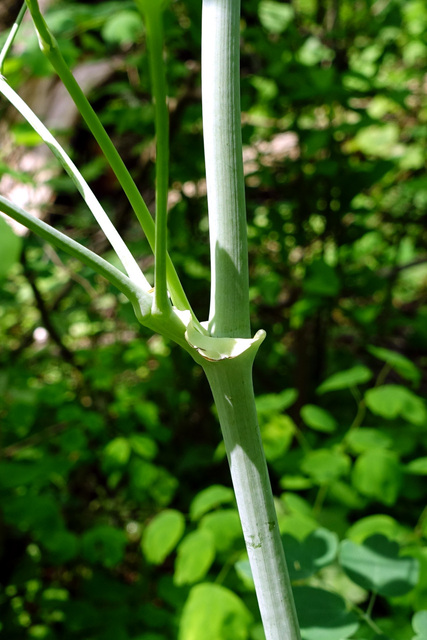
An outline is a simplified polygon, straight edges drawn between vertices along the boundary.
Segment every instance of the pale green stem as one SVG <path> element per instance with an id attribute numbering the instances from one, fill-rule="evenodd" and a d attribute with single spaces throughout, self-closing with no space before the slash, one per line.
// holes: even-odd
<path id="1" fill-rule="evenodd" d="M 25 14 L 27 8 L 24 2 L 20 10 L 16 19 L 12 27 L 4 45 L 0 53 L 0 75 L 3 75 L 4 63 L 6 58 L 13 44 L 16 35 Z"/>
<path id="2" fill-rule="evenodd" d="M 57 43 L 40 12 L 37 0 L 26 0 L 29 9 L 32 16 L 39 39 L 40 46 L 62 81 L 100 147 L 124 191 L 138 219 L 150 245 L 153 250 L 155 246 L 155 231 L 153 219 L 137 187 L 124 163 L 100 121 L 64 60 Z M 173 303 L 180 309 L 191 309 L 190 305 L 169 256 L 167 256 L 167 277 Z"/>
<path id="3" fill-rule="evenodd" d="M 147 303 L 147 311 L 149 312 L 151 308 L 151 297 L 142 290 L 128 277 L 108 262 L 85 247 L 54 228 L 35 217 L 29 214 L 13 203 L 0 196 L 0 211 L 6 214 L 32 231 L 51 244 L 63 250 L 79 260 L 107 279 L 123 293 L 133 302 L 139 297 L 146 297 Z"/>
<path id="4" fill-rule="evenodd" d="M 222 430 L 241 522 L 260 609 L 266 640 L 300 640 L 299 627 L 275 509 L 271 487 L 256 414 L 252 382 L 252 354 L 246 353 L 238 357 L 216 362 L 207 362 L 203 365 L 212 390 Z"/>
<path id="5" fill-rule="evenodd" d="M 151 80 L 155 110 L 156 152 L 156 208 L 155 231 L 155 307 L 160 311 L 164 311 L 169 305 L 167 293 L 166 268 L 167 244 L 167 210 L 169 167 L 169 117 L 167 103 L 165 68 L 163 61 L 163 11 L 158 2 L 145 3 L 146 32 Z"/>
<path id="6" fill-rule="evenodd" d="M 229 338 L 250 338 L 246 217 L 240 116 L 239 49 L 240 0 L 203 0 L 202 43 L 202 91 L 203 121 L 211 253 L 211 303 L 208 328 L 213 340 L 225 336 Z M 257 419 L 252 382 L 252 363 L 255 349 L 251 349 L 236 357 L 230 357 L 217 361 L 206 359 L 203 365 L 212 390 L 225 443 L 231 474 L 263 624 L 266 640 L 300 640 L 300 632 L 275 509 L 273 496 Z"/>
<path id="7" fill-rule="evenodd" d="M 248 276 L 247 238 L 240 113 L 239 27 L 240 17 L 240 0 L 203 0 L 202 43 L 202 90 L 203 124 L 208 202 L 211 260 L 211 301 L 209 321 L 210 335 L 246 338 L 250 336 Z"/>
<path id="8" fill-rule="evenodd" d="M 94 194 L 75 165 L 55 138 L 22 99 L 8 84 L 4 78 L 0 75 L 0 93 L 16 108 L 52 151 L 73 181 L 95 218 L 103 230 L 126 270 L 130 278 L 139 286 L 148 291 L 150 286 L 134 258 Z"/>

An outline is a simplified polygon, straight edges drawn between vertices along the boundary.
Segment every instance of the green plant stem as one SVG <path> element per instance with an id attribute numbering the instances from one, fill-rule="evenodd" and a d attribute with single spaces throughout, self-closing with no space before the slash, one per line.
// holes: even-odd
<path id="1" fill-rule="evenodd" d="M 22 6 L 14 23 L 11 28 L 10 32 L 2 49 L 0 53 L 0 75 L 3 75 L 4 65 L 5 60 L 13 44 L 16 35 L 25 14 L 27 8 L 25 2 Z"/>
<path id="2" fill-rule="evenodd" d="M 222 430 L 235 493 L 264 628 L 266 640 L 300 640 L 299 627 L 276 514 L 270 482 L 256 414 L 252 382 L 252 353 L 245 352 L 241 356 L 215 362 L 207 362 L 203 365 L 212 390 Z"/>
<path id="3" fill-rule="evenodd" d="M 204 0 L 202 26 L 202 90 L 203 124 L 208 202 L 211 260 L 211 293 L 209 327 L 210 335 L 246 338 L 250 336 L 246 218 L 242 150 L 240 112 L 239 26 L 240 22 L 240 0 Z"/>
<path id="4" fill-rule="evenodd" d="M 240 115 L 239 51 L 240 29 L 240 0 L 203 0 L 202 35 L 202 105 L 211 255 L 211 295 L 208 328 L 212 340 L 250 337 L 249 298 L 246 220 Z M 300 632 L 288 573 L 257 419 L 252 381 L 252 364 L 259 342 L 239 355 L 214 361 L 205 355 L 203 366 L 211 387 L 223 435 L 240 517 L 265 633 L 266 640 L 300 640 Z"/>
<path id="5" fill-rule="evenodd" d="M 372 620 L 372 613 L 376 599 L 377 594 L 374 592 L 372 592 L 371 595 L 366 612 L 366 617 Z"/>
<path id="6" fill-rule="evenodd" d="M 100 147 L 124 191 L 138 219 L 152 249 L 155 250 L 155 229 L 152 217 L 133 179 L 96 114 L 78 84 L 63 58 L 55 38 L 50 31 L 40 11 L 37 0 L 26 0 L 30 12 L 39 38 L 40 47 L 52 65 L 68 91 L 77 108 Z M 168 283 L 174 305 L 180 310 L 191 309 L 190 305 L 171 260 L 168 255 L 166 267 Z"/>
<path id="7" fill-rule="evenodd" d="M 108 262 L 91 251 L 49 225 L 29 214 L 13 203 L 0 196 L 0 211 L 6 214 L 32 231 L 45 240 L 79 260 L 107 279 L 110 283 L 117 287 L 131 302 L 138 320 L 142 324 L 174 341 L 188 351 L 194 356 L 193 350 L 185 339 L 185 324 L 182 318 L 172 311 L 172 307 L 169 306 L 169 312 L 158 316 L 152 316 L 152 296 L 128 277 Z M 188 317 L 192 315 L 187 311 Z M 196 361 L 201 361 L 195 356 Z"/>
<path id="8" fill-rule="evenodd" d="M 149 284 L 131 253 L 92 191 L 77 168 L 56 139 L 21 98 L 8 84 L 4 78 L 0 76 L 0 93 L 15 107 L 38 134 L 56 157 L 72 180 L 97 221 L 100 225 L 126 270 L 129 276 L 135 283 L 147 291 L 151 288 Z"/>
<path id="9" fill-rule="evenodd" d="M 164 312 L 169 305 L 167 293 L 166 263 L 167 249 L 167 209 L 169 170 L 169 116 L 167 102 L 165 67 L 163 60 L 163 9 L 159 2 L 149 2 L 139 3 L 145 16 L 147 43 L 152 90 L 155 111 L 156 151 L 156 207 L 155 230 L 155 289 L 154 293 L 155 305 L 154 311 Z"/>
<path id="10" fill-rule="evenodd" d="M 93 269 L 108 280 L 130 299 L 131 301 L 135 301 L 138 297 L 146 295 L 147 300 L 147 311 L 149 312 L 151 308 L 151 297 L 138 287 L 134 282 L 115 267 L 91 251 L 49 225 L 29 214 L 13 203 L 0 196 L 0 211 L 6 214 L 32 231 L 51 244 L 63 250 Z"/>

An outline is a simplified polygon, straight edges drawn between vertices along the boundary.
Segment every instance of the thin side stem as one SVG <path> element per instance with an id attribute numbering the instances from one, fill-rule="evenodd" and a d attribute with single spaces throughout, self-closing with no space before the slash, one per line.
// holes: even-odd
<path id="1" fill-rule="evenodd" d="M 248 268 L 246 220 L 240 113 L 239 25 L 240 21 L 240 0 L 203 0 L 202 39 L 202 92 L 203 124 L 210 234 L 211 266 L 211 293 L 209 327 L 211 335 L 246 338 L 250 336 Z"/>
<path id="2" fill-rule="evenodd" d="M 11 28 L 10 32 L 2 49 L 0 53 L 0 75 L 3 75 L 4 63 L 7 56 L 12 46 L 18 30 L 25 14 L 27 8 L 25 2 L 22 6 L 14 23 Z"/>
<path id="3" fill-rule="evenodd" d="M 144 292 L 137 287 L 130 279 L 115 267 L 99 256 L 49 225 L 29 214 L 13 203 L 0 196 L 0 211 L 6 214 L 32 231 L 51 244 L 63 250 L 79 260 L 107 279 L 132 301 L 135 301 L 137 297 L 144 296 Z M 148 309 L 148 313 L 151 307 L 151 297 L 146 293 Z"/>
<path id="4" fill-rule="evenodd" d="M 135 283 L 147 291 L 151 288 L 149 284 L 131 253 L 92 191 L 75 165 L 56 139 L 28 106 L 8 84 L 4 78 L 0 76 L 0 92 L 21 114 L 42 139 L 59 161 L 73 182 L 107 237 L 130 277 Z"/>
<path id="5" fill-rule="evenodd" d="M 235 493 L 264 628 L 266 640 L 301 640 L 292 592 L 276 515 L 272 492 L 258 425 L 253 392 L 251 368 L 251 358 L 245 354 L 237 358 L 204 364 L 204 368 L 211 387 L 218 412 L 228 458 Z"/>
<path id="6" fill-rule="evenodd" d="M 149 3 L 145 12 L 146 22 L 146 29 L 150 71 L 155 113 L 156 149 L 156 207 L 155 230 L 155 308 L 163 312 L 169 305 L 167 293 L 166 270 L 167 242 L 167 207 L 169 172 L 169 116 L 167 102 L 165 67 L 163 60 L 163 39 L 162 8 L 156 2 Z"/>
<path id="7" fill-rule="evenodd" d="M 60 51 L 56 40 L 50 31 L 40 11 L 37 0 L 26 0 L 29 9 L 38 35 L 41 48 L 59 76 L 101 149 L 128 199 L 130 204 L 138 219 L 152 249 L 155 249 L 155 233 L 154 222 L 148 209 L 134 181 L 119 154 L 100 121 L 67 65 Z M 171 260 L 167 255 L 167 275 L 169 288 L 174 305 L 180 310 L 191 309 L 190 305 Z"/>

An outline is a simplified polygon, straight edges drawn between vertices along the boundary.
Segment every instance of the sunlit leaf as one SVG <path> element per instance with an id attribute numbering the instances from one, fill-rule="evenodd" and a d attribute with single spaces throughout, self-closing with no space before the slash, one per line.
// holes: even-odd
<path id="1" fill-rule="evenodd" d="M 353 468 L 352 479 L 353 484 L 357 490 L 364 495 L 373 498 L 388 505 L 394 504 L 396 500 L 400 490 L 402 478 L 402 474 L 397 455 L 394 452 L 382 449 L 369 450 L 360 455 L 356 461 Z"/>
<path id="2" fill-rule="evenodd" d="M 234 493 L 231 488 L 220 485 L 211 485 L 211 486 L 198 493 L 193 500 L 190 506 L 190 516 L 192 520 L 198 520 L 206 513 L 223 504 L 233 502 L 234 498 Z"/>
<path id="3" fill-rule="evenodd" d="M 110 44 L 129 44 L 133 43 L 140 38 L 143 32 L 143 24 L 140 16 L 136 11 L 126 10 L 115 12 L 113 16 L 106 21 L 102 29 L 101 34 L 105 41 Z"/>
<path id="4" fill-rule="evenodd" d="M 258 12 L 261 23 L 266 30 L 272 33 L 281 33 L 286 30 L 286 29 L 292 21 L 294 17 L 294 10 L 292 6 L 288 4 L 284 4 L 273 0 L 262 0 L 259 5 Z"/>
<path id="5" fill-rule="evenodd" d="M 378 429 L 364 427 L 361 428 L 350 430 L 345 437 L 347 443 L 354 453 L 360 453 L 374 449 L 384 449 L 392 447 L 393 442 L 391 437 Z"/>
<path id="6" fill-rule="evenodd" d="M 301 469 L 314 480 L 320 484 L 327 484 L 348 473 L 350 469 L 350 460 L 348 456 L 340 452 L 327 449 L 319 449 L 311 451 L 305 455 L 301 464 Z"/>
<path id="7" fill-rule="evenodd" d="M 123 437 L 119 437 L 112 440 L 105 448 L 103 454 L 103 469 L 107 472 L 123 467 L 128 463 L 131 452 L 131 445 L 129 440 Z"/>
<path id="8" fill-rule="evenodd" d="M 272 413 L 276 413 L 284 411 L 294 404 L 298 396 L 298 393 L 296 389 L 290 388 L 276 394 L 267 394 L 256 397 L 256 402 L 257 412 L 263 415 L 267 415 Z"/>
<path id="9" fill-rule="evenodd" d="M 332 432 L 337 428 L 337 423 L 334 417 L 329 412 L 322 408 L 316 405 L 308 404 L 301 407 L 301 416 L 307 426 L 315 430 L 328 433 Z"/>
<path id="10" fill-rule="evenodd" d="M 229 640 L 248 640 L 249 626 L 252 620 L 252 616 L 240 598 L 230 590 L 220 585 L 214 584 L 200 584 L 192 588 L 182 614 L 179 631 L 178 640 Z"/>
<path id="11" fill-rule="evenodd" d="M 409 462 L 405 467 L 405 472 L 416 475 L 427 475 L 427 457 L 423 457 L 421 458 L 417 458 Z"/>
<path id="12" fill-rule="evenodd" d="M 296 428 L 294 423 L 290 417 L 286 415 L 273 415 L 270 419 L 261 423 L 261 435 L 267 461 L 276 460 L 284 455 L 291 445 L 295 432 Z"/>
<path id="13" fill-rule="evenodd" d="M 381 534 L 387 537 L 388 539 L 397 541 L 405 535 L 405 530 L 393 517 L 383 514 L 374 514 L 376 515 L 367 516 L 356 521 L 346 532 L 346 538 L 347 538 L 358 544 L 362 543 L 368 538 L 375 534 Z"/>
<path id="14" fill-rule="evenodd" d="M 213 534 L 217 551 L 223 552 L 228 551 L 236 546 L 241 547 L 244 545 L 243 536 L 240 520 L 237 510 L 233 509 L 226 509 L 213 512 L 208 514 L 203 517 L 200 523 L 200 528 L 209 530 Z"/>
<path id="15" fill-rule="evenodd" d="M 345 389 L 355 387 L 359 385 L 367 383 L 372 377 L 372 372 L 366 367 L 362 365 L 358 365 L 350 369 L 339 372 L 332 375 L 323 382 L 317 389 L 317 393 L 321 395 L 327 392 Z"/>
<path id="16" fill-rule="evenodd" d="M 162 512 L 155 516 L 144 530 L 141 544 L 143 552 L 148 561 L 154 564 L 161 564 L 169 554 L 174 549 L 184 533 L 185 525 L 185 519 L 182 513 L 175 510 L 170 509 Z"/>
<path id="17" fill-rule="evenodd" d="M 424 400 L 415 394 L 409 389 L 400 385 L 391 385 L 385 385 L 368 390 L 365 395 L 366 404 L 373 413 L 388 419 L 393 419 L 399 416 L 403 417 L 413 424 L 421 426 L 427 422 L 427 410 Z"/>
<path id="18" fill-rule="evenodd" d="M 215 541 L 213 533 L 208 529 L 198 529 L 185 537 L 178 546 L 175 565 L 174 580 L 175 584 L 179 586 L 186 584 L 192 584 L 204 578 L 212 563 L 215 557 Z"/>

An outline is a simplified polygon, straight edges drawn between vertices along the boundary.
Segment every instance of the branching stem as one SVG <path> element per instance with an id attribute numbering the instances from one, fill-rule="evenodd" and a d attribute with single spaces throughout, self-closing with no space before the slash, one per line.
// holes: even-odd
<path id="1" fill-rule="evenodd" d="M 70 177 L 113 247 L 131 279 L 139 286 L 148 291 L 151 287 L 128 248 L 78 169 L 56 139 L 28 106 L 8 84 L 4 78 L 0 76 L 0 92 L 21 114 L 30 125 L 34 129 L 57 158 Z"/>
<path id="2" fill-rule="evenodd" d="M 155 231 L 153 219 L 133 179 L 95 112 L 71 72 L 62 55 L 54 37 L 40 12 L 37 0 L 26 0 L 29 9 L 39 38 L 41 48 L 64 84 L 77 108 L 100 147 L 124 191 L 137 217 L 153 251 L 155 247 Z M 166 268 L 169 288 L 173 302 L 178 309 L 191 309 L 190 305 L 171 260 L 168 255 Z"/>

